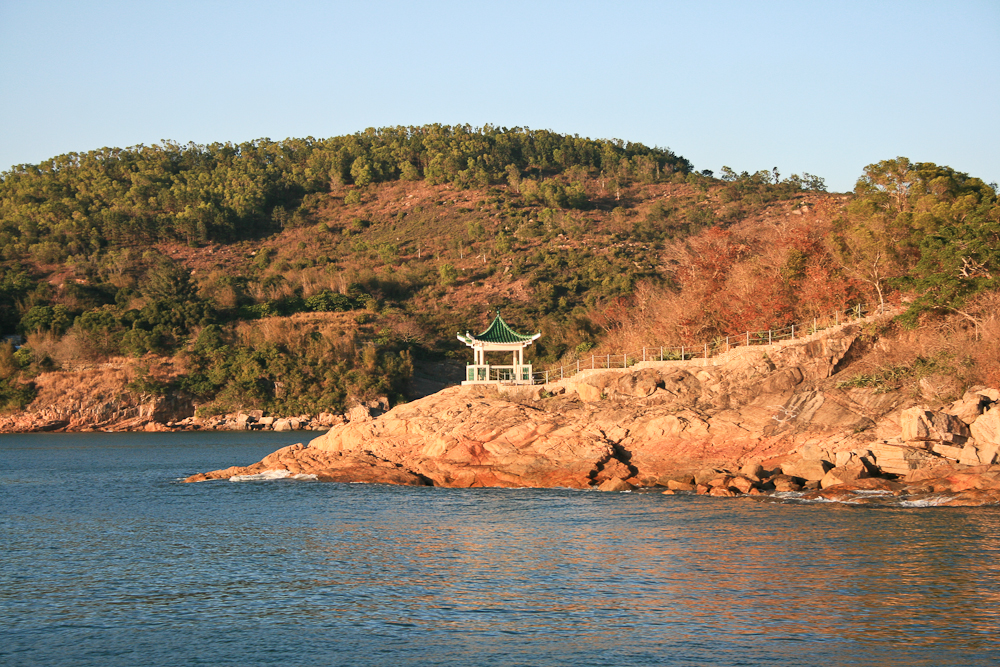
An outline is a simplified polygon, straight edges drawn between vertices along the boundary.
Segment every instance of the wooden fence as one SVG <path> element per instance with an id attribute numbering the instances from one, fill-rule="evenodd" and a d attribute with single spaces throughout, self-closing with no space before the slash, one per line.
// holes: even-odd
<path id="1" fill-rule="evenodd" d="M 826 317 L 777 329 L 762 331 L 748 331 L 741 334 L 716 338 L 712 341 L 698 345 L 678 346 L 657 346 L 643 347 L 641 352 L 584 356 L 577 359 L 575 363 L 534 372 L 532 378 L 535 385 L 571 377 L 584 370 L 624 368 L 646 361 L 676 361 L 700 359 L 707 360 L 741 346 L 771 345 L 782 341 L 800 339 L 825 330 L 882 313 L 877 307 L 871 310 L 867 306 L 860 304 L 843 311 L 835 312 Z"/>

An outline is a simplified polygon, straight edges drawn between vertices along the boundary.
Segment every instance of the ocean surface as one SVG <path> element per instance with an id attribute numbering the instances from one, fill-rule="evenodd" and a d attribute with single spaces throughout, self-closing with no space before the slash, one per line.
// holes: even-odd
<path id="1" fill-rule="evenodd" d="M 1000 510 L 993 508 L 900 507 L 666 496 L 651 491 L 616 494 L 566 490 L 469 490 L 333 484 L 299 480 L 182 483 L 178 480 L 196 472 L 254 462 L 275 449 L 302 439 L 293 433 L 192 433 L 184 434 L 56 434 L 0 435 L 0 665 L 532 665 L 1000 665 Z"/>

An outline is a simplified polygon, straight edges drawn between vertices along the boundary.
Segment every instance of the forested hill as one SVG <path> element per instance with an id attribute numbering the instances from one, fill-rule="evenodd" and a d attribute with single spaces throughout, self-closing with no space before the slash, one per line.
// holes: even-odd
<path id="1" fill-rule="evenodd" d="M 71 154 L 4 172 L 0 181 L 0 332 L 25 337 L 22 349 L 0 344 L 0 408 L 17 409 L 32 400 L 38 375 L 105 364 L 132 369 L 134 392 L 187 394 L 210 413 L 253 407 L 287 413 L 342 409 L 352 401 L 384 396 L 401 401 L 415 360 L 467 357 L 454 332 L 484 326 L 495 307 L 519 330 L 544 332 L 531 354 L 538 365 L 625 347 L 700 343 L 749 329 L 774 328 L 863 302 L 911 302 L 906 322 L 957 310 L 978 328 L 1000 273 L 1000 214 L 995 187 L 948 167 L 896 158 L 865 167 L 853 194 L 827 194 L 822 179 L 808 174 L 782 176 L 776 168 L 749 173 L 723 168 L 719 178 L 665 149 L 523 129 L 432 126 L 370 130 L 345 137 L 201 146 L 172 144 Z"/>
<path id="2" fill-rule="evenodd" d="M 236 240 L 307 222 L 317 201 L 314 196 L 341 185 L 362 186 L 396 180 L 454 184 L 461 189 L 482 188 L 530 175 L 540 179 L 540 186 L 557 201 L 580 199 L 579 189 L 549 180 L 575 169 L 598 173 L 615 183 L 635 177 L 654 178 L 689 172 L 691 163 L 667 150 L 619 141 L 595 140 L 530 129 L 432 125 L 375 129 L 331 139 L 260 140 L 241 144 L 180 145 L 175 143 L 62 155 L 37 165 L 20 165 L 0 175 L 0 248 L 6 256 L 27 250 L 54 259 L 97 250 L 104 245 L 173 239 L 193 243 Z"/>

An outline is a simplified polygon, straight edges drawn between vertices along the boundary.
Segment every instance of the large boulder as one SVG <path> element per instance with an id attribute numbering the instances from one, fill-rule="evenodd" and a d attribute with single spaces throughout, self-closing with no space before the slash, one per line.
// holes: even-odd
<path id="1" fill-rule="evenodd" d="M 832 466 L 829 462 L 817 459 L 800 459 L 787 462 L 781 465 L 781 470 L 784 475 L 801 478 L 807 481 L 819 481 L 823 479 Z"/>
<path id="2" fill-rule="evenodd" d="M 757 482 L 765 476 L 765 470 L 759 461 L 750 461 L 741 467 L 739 473 L 743 476 L 753 481 Z"/>
<path id="3" fill-rule="evenodd" d="M 970 425 L 994 402 L 989 395 L 980 392 L 989 390 L 981 387 L 972 389 L 966 392 L 961 399 L 957 400 L 943 411 L 955 416 Z"/>
<path id="4" fill-rule="evenodd" d="M 958 446 L 940 443 L 936 443 L 931 446 L 931 451 L 941 456 L 955 461 L 959 461 L 963 458 L 963 454 L 970 448 L 970 445 Z"/>
<path id="5" fill-rule="evenodd" d="M 977 418 L 971 425 L 970 430 L 972 436 L 980 446 L 993 447 L 1000 447 L 1000 405 L 990 409 Z"/>
<path id="6" fill-rule="evenodd" d="M 901 476 L 911 475 L 915 471 L 924 467 L 936 465 L 941 462 L 941 458 L 922 448 L 900 444 L 884 443 L 874 443 L 867 447 L 875 459 L 874 463 L 882 473 Z"/>
<path id="7" fill-rule="evenodd" d="M 743 476 L 736 476 L 731 479 L 728 485 L 728 488 L 738 490 L 740 493 L 747 494 L 757 485 L 755 481 Z"/>
<path id="8" fill-rule="evenodd" d="M 823 489 L 842 484 L 851 483 L 868 477 L 868 470 L 860 461 L 856 461 L 844 466 L 833 468 L 826 473 L 820 482 L 820 487 Z"/>
<path id="9" fill-rule="evenodd" d="M 766 481 L 765 488 L 769 486 L 778 492 L 791 492 L 802 490 L 801 479 L 784 474 L 779 474 Z"/>
<path id="10" fill-rule="evenodd" d="M 926 442 L 933 441 L 951 443 L 962 445 L 970 436 L 969 428 L 962 420 L 955 416 L 944 412 L 934 411 L 921 407 L 914 407 L 902 411 L 900 418 L 900 424 L 902 431 L 902 440 L 910 442 Z"/>
<path id="11" fill-rule="evenodd" d="M 623 480 L 631 477 L 631 472 L 626 464 L 616 459 L 612 459 L 600 465 L 597 474 L 593 477 L 593 481 L 599 485 L 610 479 L 618 478 Z"/>
<path id="12" fill-rule="evenodd" d="M 993 464 L 997 456 L 997 450 L 996 446 L 989 446 L 979 447 L 970 443 L 963 448 L 962 455 L 959 459 L 960 465 L 972 466 L 989 465 Z"/>
<path id="13" fill-rule="evenodd" d="M 605 492 L 619 492 L 634 490 L 634 486 L 628 482 L 620 478 L 613 478 L 607 480 L 598 487 L 599 490 Z"/>
<path id="14" fill-rule="evenodd" d="M 831 454 L 828 449 L 822 447 L 815 443 L 808 443 L 799 449 L 799 453 L 802 459 L 809 460 L 824 460 L 829 461 L 835 457 Z"/>
<path id="15" fill-rule="evenodd" d="M 585 402 L 596 402 L 602 400 L 604 397 L 604 390 L 600 387 L 591 384 L 586 382 L 580 382 L 575 385 L 575 388 L 580 399 Z"/>
<path id="16" fill-rule="evenodd" d="M 653 394 L 662 383 L 658 372 L 652 369 L 643 369 L 634 373 L 622 374 L 612 386 L 614 395 L 637 398 L 644 398 Z"/>
<path id="17" fill-rule="evenodd" d="M 349 422 L 367 422 L 372 420 L 372 413 L 368 406 L 361 404 L 355 404 L 347 413 L 346 417 Z"/>

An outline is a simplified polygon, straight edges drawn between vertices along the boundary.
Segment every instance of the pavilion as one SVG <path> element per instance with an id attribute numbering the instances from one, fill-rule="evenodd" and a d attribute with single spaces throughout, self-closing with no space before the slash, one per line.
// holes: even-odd
<path id="1" fill-rule="evenodd" d="M 498 310 L 496 317 L 486 330 L 475 336 L 467 331 L 464 335 L 459 333 L 457 338 L 474 350 L 474 363 L 467 366 L 466 378 L 462 385 L 481 384 L 533 384 L 532 365 L 524 363 L 524 348 L 531 344 L 540 337 L 541 333 L 526 336 L 513 331 L 500 315 Z M 486 352 L 511 352 L 513 356 L 512 365 L 490 365 L 486 360 Z"/>

